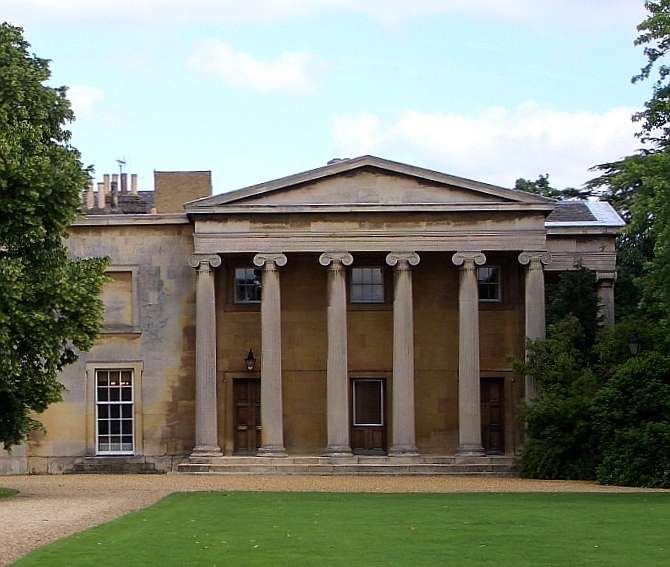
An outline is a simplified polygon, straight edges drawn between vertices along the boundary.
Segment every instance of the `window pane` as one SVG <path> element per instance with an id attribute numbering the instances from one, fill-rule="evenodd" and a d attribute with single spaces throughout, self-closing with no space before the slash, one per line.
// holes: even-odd
<path id="1" fill-rule="evenodd" d="M 127 387 L 132 385 L 132 372 L 130 371 L 123 371 L 121 374 L 121 385 Z"/>
<path id="2" fill-rule="evenodd" d="M 98 417 L 101 418 L 107 418 L 108 416 L 108 406 L 105 404 L 99 404 L 98 407 Z"/>
<path id="3" fill-rule="evenodd" d="M 121 428 L 121 433 L 126 434 L 132 434 L 132 421 L 130 420 L 124 420 L 121 422 L 122 430 Z"/>
<path id="4" fill-rule="evenodd" d="M 106 420 L 99 420 L 98 423 L 98 431 L 100 435 L 104 435 L 108 433 L 109 433 L 109 422 Z"/>
<path id="5" fill-rule="evenodd" d="M 120 392 L 119 388 L 110 388 L 109 393 L 109 400 L 112 401 L 119 401 L 120 397 Z"/>
<path id="6" fill-rule="evenodd" d="M 496 266 L 484 266 L 477 269 L 479 288 L 479 296 L 480 300 L 489 301 L 500 301 L 501 295 L 500 272 L 500 268 Z"/>
<path id="7" fill-rule="evenodd" d="M 125 404 L 121 406 L 121 416 L 124 418 L 131 418 L 132 416 L 132 407 L 134 407 L 130 404 Z"/>
<path id="8" fill-rule="evenodd" d="M 350 301 L 353 303 L 383 303 L 385 298 L 384 289 L 384 272 L 382 267 L 359 267 L 357 268 L 352 268 L 350 274 Z"/>
<path id="9" fill-rule="evenodd" d="M 354 380 L 355 412 L 354 423 L 360 425 L 382 425 L 382 385 L 380 381 L 374 380 Z"/>
<path id="10" fill-rule="evenodd" d="M 97 378 L 98 386 L 107 386 L 108 384 L 108 373 L 104 371 L 98 371 L 97 374 Z"/>
<path id="11" fill-rule="evenodd" d="M 246 268 L 235 268 L 235 303 L 254 303 L 259 302 L 261 298 L 262 278 L 262 272 L 260 269 Z"/>
<path id="12" fill-rule="evenodd" d="M 120 406 L 118 405 L 111 405 L 109 406 L 110 416 L 112 418 L 119 418 L 120 416 Z"/>
<path id="13" fill-rule="evenodd" d="M 131 401 L 132 399 L 132 389 L 127 387 L 125 387 L 121 389 L 121 400 L 124 401 Z"/>

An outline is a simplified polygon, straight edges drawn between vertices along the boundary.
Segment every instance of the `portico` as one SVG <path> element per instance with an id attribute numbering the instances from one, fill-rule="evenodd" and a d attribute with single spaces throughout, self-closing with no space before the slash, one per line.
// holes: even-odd
<path id="1" fill-rule="evenodd" d="M 201 320 L 210 329 L 213 323 L 206 314 L 196 320 L 198 337 L 206 333 L 211 340 L 196 341 L 196 390 L 209 393 L 196 399 L 196 422 L 199 431 L 217 431 L 218 444 L 205 444 L 209 451 L 221 446 L 226 454 L 236 454 L 235 380 L 260 379 L 260 440 L 257 455 L 317 454 L 346 457 L 359 450 L 352 443 L 352 434 L 358 435 L 356 412 L 367 412 L 371 431 L 380 418 L 383 451 L 391 456 L 414 456 L 423 453 L 476 457 L 486 455 L 482 440 L 483 423 L 482 376 L 499 385 L 505 395 L 506 423 L 499 433 L 503 453 L 514 454 L 520 435 L 516 410 L 522 398 L 533 399 L 532 376 L 520 383 L 511 371 L 511 359 L 523 357 L 525 337 L 538 338 L 544 334 L 544 268 L 552 262 L 546 244 L 545 216 L 554 208 L 551 200 L 365 156 L 292 177 L 189 203 L 185 209 L 194 222 L 194 264 L 200 271 L 201 258 L 219 258 L 208 265 L 217 285 L 198 287 L 197 312 L 216 313 L 216 329 L 226 334 L 201 331 Z M 371 303 L 353 301 L 355 270 L 379 270 L 382 301 Z M 235 272 L 260 268 L 259 304 L 234 304 Z M 481 267 L 496 275 L 499 297 L 479 298 L 482 281 Z M 246 372 L 240 365 L 248 344 L 260 355 L 260 372 Z M 364 392 L 374 392 L 380 407 L 359 407 Z M 220 352 L 214 391 L 206 360 L 215 360 Z"/>

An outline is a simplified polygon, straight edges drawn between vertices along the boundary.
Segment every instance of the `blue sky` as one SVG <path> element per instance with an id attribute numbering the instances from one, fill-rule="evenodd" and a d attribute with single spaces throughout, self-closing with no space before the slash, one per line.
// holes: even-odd
<path id="1" fill-rule="evenodd" d="M 633 46 L 635 27 L 644 16 L 643 0 L 314 0 L 190 0 L 2 0 L 1 17 L 22 26 L 36 54 L 52 59 L 53 83 L 68 85 L 77 116 L 72 140 L 82 153 L 85 164 L 94 164 L 97 175 L 117 170 L 115 159 L 125 157 L 130 172 L 138 172 L 142 189 L 152 189 L 152 170 L 212 169 L 216 193 L 323 165 L 328 159 L 368 153 L 510 187 L 517 177 L 531 177 L 548 172 L 556 186 L 579 186 L 590 177 L 587 167 L 631 153 L 638 145 L 629 116 L 648 98 L 651 84 L 631 85 L 630 78 L 643 63 L 641 49 Z"/>

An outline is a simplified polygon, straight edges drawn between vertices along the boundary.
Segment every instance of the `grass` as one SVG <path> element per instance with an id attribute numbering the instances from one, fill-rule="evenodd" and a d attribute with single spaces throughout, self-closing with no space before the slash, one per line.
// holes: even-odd
<path id="1" fill-rule="evenodd" d="M 18 493 L 18 491 L 17 490 L 0 487 L 0 498 L 2 498 L 12 496 Z"/>
<path id="2" fill-rule="evenodd" d="M 280 566 L 325 565 L 354 567 L 379 565 L 426 566 L 444 565 L 465 566 L 566 566 L 669 565 L 670 552 L 670 494 L 490 494 L 217 493 L 180 493 L 169 496 L 153 506 L 57 542 L 36 551 L 17 562 L 17 566 L 135 565 Z"/>

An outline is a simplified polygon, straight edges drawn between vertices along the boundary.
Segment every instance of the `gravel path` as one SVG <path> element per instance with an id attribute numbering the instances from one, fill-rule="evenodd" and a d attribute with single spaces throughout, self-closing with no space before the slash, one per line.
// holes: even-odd
<path id="1" fill-rule="evenodd" d="M 511 478 L 488 478 L 445 476 L 412 477 L 408 476 L 227 476 L 165 475 L 53 475 L 0 477 L 0 485 L 21 491 L 16 496 L 0 499 L 0 565 L 6 565 L 30 550 L 70 534 L 110 520 L 128 512 L 148 506 L 164 496 L 176 491 L 227 490 L 250 491 L 444 492 L 639 492 L 639 489 L 600 486 L 590 482 L 524 480 Z"/>

